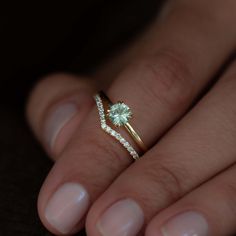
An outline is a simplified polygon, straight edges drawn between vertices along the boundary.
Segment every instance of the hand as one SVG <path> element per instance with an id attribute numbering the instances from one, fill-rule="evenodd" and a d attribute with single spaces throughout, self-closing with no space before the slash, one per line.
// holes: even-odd
<path id="1" fill-rule="evenodd" d="M 212 80 L 235 49 L 236 37 L 236 2 L 232 0 L 197 0 L 177 0 L 168 2 L 160 15 L 143 37 L 111 65 L 107 65 L 107 73 L 115 75 L 122 67 L 122 71 L 107 88 L 108 81 L 95 86 L 67 75 L 54 76 L 41 82 L 33 92 L 28 105 L 28 116 L 33 130 L 48 152 L 56 162 L 41 190 L 38 205 L 40 217 L 45 226 L 55 234 L 72 234 L 83 228 L 85 224 L 88 236 L 104 235 L 129 236 L 139 235 L 156 236 L 201 236 L 212 235 L 217 236 L 230 235 L 236 232 L 236 150 L 235 146 L 236 134 L 236 62 L 231 62 L 213 85 Z M 130 105 L 134 115 L 132 123 L 149 149 L 140 160 L 133 162 L 128 152 L 117 142 L 101 130 L 97 109 L 91 95 L 101 87 L 114 103 L 121 100 Z M 131 142 L 124 130 L 122 134 Z M 112 65 L 117 68 L 110 73 Z"/>

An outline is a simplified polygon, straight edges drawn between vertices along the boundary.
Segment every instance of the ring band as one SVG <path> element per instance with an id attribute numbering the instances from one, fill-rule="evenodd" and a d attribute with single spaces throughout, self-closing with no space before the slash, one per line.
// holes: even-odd
<path id="1" fill-rule="evenodd" d="M 139 155 L 134 149 L 122 136 L 122 135 L 117 132 L 110 127 L 106 122 L 106 117 L 104 109 L 103 101 L 99 93 L 94 96 L 98 110 L 100 119 L 101 127 L 104 131 L 113 137 L 120 142 L 120 143 L 130 154 L 135 160 L 139 159 Z"/>
<path id="2" fill-rule="evenodd" d="M 146 152 L 147 150 L 147 149 L 139 135 L 137 133 L 129 123 L 125 124 L 124 126 L 131 136 L 136 143 L 140 147 L 143 152 Z"/>
<path id="3" fill-rule="evenodd" d="M 110 119 L 110 120 L 114 125 L 119 127 L 121 126 L 125 128 L 128 132 L 131 137 L 143 152 L 146 152 L 147 150 L 147 149 L 141 138 L 128 121 L 128 120 L 122 124 L 117 124 Z M 114 104 L 112 102 L 104 92 L 100 91 L 99 93 L 102 98 L 105 99 L 109 106 L 112 107 Z M 114 105 L 126 106 L 125 107 L 126 109 L 130 109 L 127 105 L 122 102 L 119 102 Z M 108 112 L 107 116 L 109 117 L 109 111 L 111 110 L 108 110 Z M 132 116 L 132 114 L 131 114 L 129 118 L 133 117 Z"/>

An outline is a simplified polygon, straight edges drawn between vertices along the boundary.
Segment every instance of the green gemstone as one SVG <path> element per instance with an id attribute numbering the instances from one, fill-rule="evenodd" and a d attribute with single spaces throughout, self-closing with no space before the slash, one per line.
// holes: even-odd
<path id="1" fill-rule="evenodd" d="M 132 113 L 130 108 L 125 104 L 121 102 L 119 102 L 111 106 L 109 111 L 108 116 L 111 122 L 116 126 L 121 126 L 125 125 L 129 121 L 132 116 Z"/>

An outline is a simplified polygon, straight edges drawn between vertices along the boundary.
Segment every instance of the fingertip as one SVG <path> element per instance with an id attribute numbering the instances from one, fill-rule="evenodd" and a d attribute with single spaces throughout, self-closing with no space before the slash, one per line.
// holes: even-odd
<path id="1" fill-rule="evenodd" d="M 59 154 L 82 120 L 84 116 L 88 113 L 93 103 L 92 94 L 95 89 L 88 81 L 83 78 L 78 78 L 72 75 L 62 74 L 53 74 L 55 75 L 50 75 L 42 79 L 35 87 L 30 95 L 26 109 L 26 115 L 32 129 L 36 136 L 43 145 L 48 153 L 54 158 L 54 156 Z"/>
<path id="2" fill-rule="evenodd" d="M 41 188 L 40 192 L 38 196 L 37 204 L 38 214 L 41 221 L 45 227 L 51 232 L 56 235 L 72 235 L 76 233 L 83 228 L 85 221 L 84 216 L 90 203 L 90 195 L 84 183 L 79 183 L 79 181 L 72 180 L 70 181 L 65 180 L 63 176 L 64 165 L 62 165 L 58 168 L 59 159 L 54 165 Z"/>
<path id="3" fill-rule="evenodd" d="M 84 88 L 89 89 L 90 86 L 88 85 L 87 81 L 83 78 L 68 74 L 60 73 L 51 74 L 44 77 L 35 85 L 30 94 L 26 106 L 26 116 L 32 127 L 35 127 L 36 130 L 39 125 L 39 121 L 41 118 L 43 112 L 49 104 L 53 103 L 63 97 L 71 91 L 73 91 L 79 88 Z"/>
<path id="4" fill-rule="evenodd" d="M 81 185 L 77 183 L 70 183 L 66 183 L 60 186 L 52 195 L 48 201 L 44 210 L 43 214 L 43 218 L 45 218 L 50 227 L 54 229 L 62 234 L 70 234 L 74 229 L 79 221 L 83 219 L 84 215 L 87 210 L 89 203 L 89 196 L 85 188 Z"/>

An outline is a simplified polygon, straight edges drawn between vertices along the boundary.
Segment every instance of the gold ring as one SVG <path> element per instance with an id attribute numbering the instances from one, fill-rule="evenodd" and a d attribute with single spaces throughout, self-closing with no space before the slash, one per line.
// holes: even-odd
<path id="1" fill-rule="evenodd" d="M 133 114 L 131 110 L 128 105 L 127 105 L 123 102 L 120 101 L 114 104 L 112 102 L 107 96 L 104 92 L 100 91 L 102 92 L 99 93 L 102 99 L 103 98 L 107 102 L 109 107 L 107 110 L 106 116 L 107 116 L 112 124 L 117 127 L 123 127 L 127 130 L 131 137 L 143 152 L 147 152 L 147 148 L 138 134 L 134 129 L 129 122 L 129 121 L 133 116 Z"/>
<path id="2" fill-rule="evenodd" d="M 121 134 L 114 130 L 107 124 L 106 120 L 106 116 L 105 112 L 104 105 L 102 98 L 100 95 L 101 94 L 96 94 L 94 97 L 97 106 L 100 119 L 101 127 L 104 131 L 113 137 L 118 141 L 120 142 L 120 143 L 129 153 L 135 160 L 139 159 L 139 155 L 135 150 L 130 143 L 123 138 Z"/>

